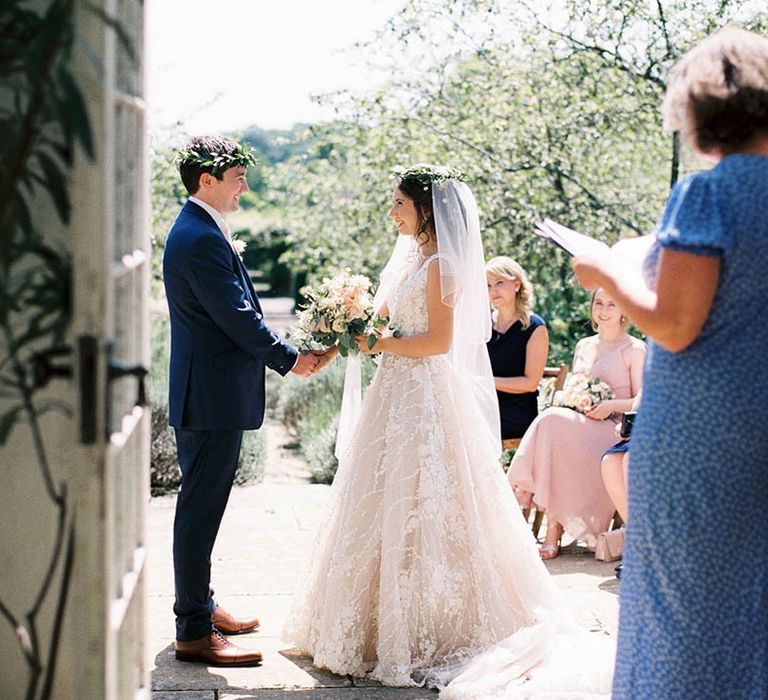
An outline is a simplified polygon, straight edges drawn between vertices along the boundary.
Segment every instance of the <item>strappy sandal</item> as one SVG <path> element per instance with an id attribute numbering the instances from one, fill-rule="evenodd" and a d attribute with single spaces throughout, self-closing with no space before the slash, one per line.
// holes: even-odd
<path id="1" fill-rule="evenodd" d="M 560 547 L 559 543 L 557 544 L 545 544 L 540 546 L 539 550 L 539 554 L 542 560 L 548 560 L 553 559 L 558 556 L 560 551 Z"/>
<path id="2" fill-rule="evenodd" d="M 539 549 L 539 553 L 542 560 L 548 560 L 556 558 L 560 552 L 560 545 L 564 527 L 558 523 L 553 524 L 548 526 L 547 538 L 551 530 L 558 532 L 557 538 L 554 544 L 546 543 L 546 536 L 545 539 L 545 544 L 541 545 Z"/>

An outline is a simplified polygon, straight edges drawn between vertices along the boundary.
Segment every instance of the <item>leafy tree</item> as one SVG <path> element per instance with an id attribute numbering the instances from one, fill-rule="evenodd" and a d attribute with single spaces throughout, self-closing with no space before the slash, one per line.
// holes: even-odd
<path id="1" fill-rule="evenodd" d="M 385 221 L 390 195 L 387 174 L 394 165 L 424 161 L 448 163 L 468 173 L 482 213 L 486 255 L 511 254 L 525 266 L 537 286 L 538 310 L 552 323 L 553 360 L 569 359 L 574 340 L 588 332 L 584 293 L 574 286 L 567 259 L 531 234 L 532 224 L 547 215 L 609 242 L 651 229 L 680 163 L 677 141 L 662 132 L 659 109 L 669 67 L 691 44 L 714 29 L 736 18 L 757 27 L 765 19 L 756 3 L 703 0 L 670 3 L 635 0 L 575 0 L 547 5 L 496 0 L 411 0 L 377 37 L 378 56 L 400 52 L 398 79 L 370 97 L 342 96 L 344 119 L 310 129 L 311 142 L 307 152 L 278 165 L 271 179 L 273 204 L 282 214 L 292 247 L 284 256 L 313 275 L 344 266 L 376 275 L 391 249 L 395 230 Z"/>

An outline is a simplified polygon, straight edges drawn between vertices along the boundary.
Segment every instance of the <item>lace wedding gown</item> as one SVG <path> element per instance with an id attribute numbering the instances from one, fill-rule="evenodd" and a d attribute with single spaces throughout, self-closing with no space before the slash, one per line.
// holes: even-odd
<path id="1" fill-rule="evenodd" d="M 315 666 L 358 677 L 367 676 L 389 686 L 429 685 L 443 688 L 454 679 L 443 695 L 457 698 L 532 697 L 532 683 L 549 697 L 587 697 L 591 691 L 609 693 L 611 661 L 601 645 L 598 662 L 577 656 L 592 644 L 591 635 L 577 627 L 562 609 L 557 588 L 539 558 L 534 539 L 524 521 L 498 461 L 498 446 L 484 437 L 489 432 L 469 399 L 472 390 L 455 374 L 447 355 L 413 359 L 386 353 L 367 392 L 355 434 L 340 464 L 334 481 L 329 512 L 318 533 L 309 573 L 284 630 L 283 638 L 313 657 Z M 426 280 L 429 260 L 397 285 L 389 302 L 391 321 L 405 336 L 427 331 Z"/>

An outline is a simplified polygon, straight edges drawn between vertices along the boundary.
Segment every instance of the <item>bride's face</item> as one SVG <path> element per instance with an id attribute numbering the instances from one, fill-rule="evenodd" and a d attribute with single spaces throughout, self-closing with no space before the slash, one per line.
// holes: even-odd
<path id="1" fill-rule="evenodd" d="M 418 229 L 418 215 L 414 202 L 402 192 L 399 188 L 395 188 L 393 198 L 393 203 L 388 215 L 394 222 L 400 234 L 410 236 L 415 235 Z"/>

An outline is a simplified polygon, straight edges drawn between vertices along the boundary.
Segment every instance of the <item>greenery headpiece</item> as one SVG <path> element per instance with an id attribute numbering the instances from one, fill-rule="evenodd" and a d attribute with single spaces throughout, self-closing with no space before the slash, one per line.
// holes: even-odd
<path id="1" fill-rule="evenodd" d="M 444 181 L 452 179 L 464 182 L 467 178 L 464 173 L 449 166 L 436 165 L 432 164 L 416 164 L 409 167 L 398 166 L 393 169 L 393 174 L 402 180 L 412 179 L 427 184 Z"/>
<path id="2" fill-rule="evenodd" d="M 222 173 L 232 167 L 247 167 L 257 162 L 256 151 L 250 146 L 237 145 L 237 149 L 231 153 L 201 154 L 195 150 L 183 148 L 178 151 L 175 157 L 177 167 L 183 164 L 190 165 L 196 165 L 202 168 L 211 168 L 214 175 Z"/>

